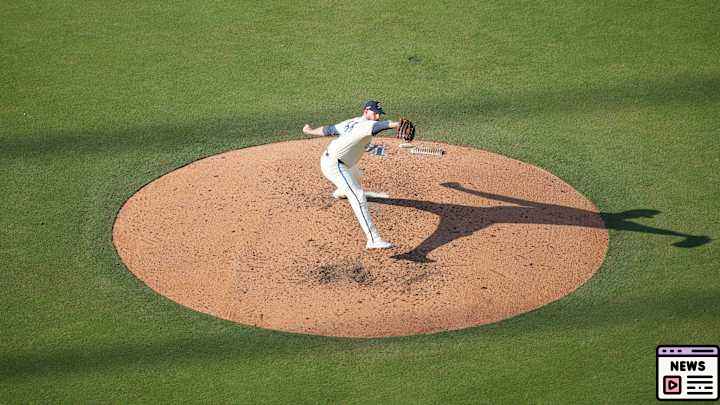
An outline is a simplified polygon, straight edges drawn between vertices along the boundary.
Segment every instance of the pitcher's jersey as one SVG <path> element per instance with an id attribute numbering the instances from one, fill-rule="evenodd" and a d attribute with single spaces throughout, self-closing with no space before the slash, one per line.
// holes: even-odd
<path id="1" fill-rule="evenodd" d="M 373 127 L 378 121 L 369 120 L 362 116 L 340 122 L 334 126 L 339 136 L 328 144 L 327 151 L 332 158 L 340 160 L 349 167 L 355 166 L 362 156 L 373 135 Z"/>

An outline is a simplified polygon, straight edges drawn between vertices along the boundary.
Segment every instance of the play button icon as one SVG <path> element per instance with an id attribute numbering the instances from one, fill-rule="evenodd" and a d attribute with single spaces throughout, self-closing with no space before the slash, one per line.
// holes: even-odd
<path id="1" fill-rule="evenodd" d="M 664 376 L 663 393 L 666 394 L 681 394 L 681 376 Z"/>

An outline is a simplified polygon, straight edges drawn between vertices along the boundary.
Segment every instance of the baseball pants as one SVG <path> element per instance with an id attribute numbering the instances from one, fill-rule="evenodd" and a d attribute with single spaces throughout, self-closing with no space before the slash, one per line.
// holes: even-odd
<path id="1" fill-rule="evenodd" d="M 349 167 L 340 161 L 332 158 L 325 152 L 321 159 L 321 169 L 324 176 L 336 186 L 336 188 L 346 196 L 359 223 L 368 241 L 373 242 L 377 241 L 381 239 L 377 230 L 374 225 L 368 210 L 368 206 L 365 194 L 359 182 L 360 172 L 356 166 Z"/>

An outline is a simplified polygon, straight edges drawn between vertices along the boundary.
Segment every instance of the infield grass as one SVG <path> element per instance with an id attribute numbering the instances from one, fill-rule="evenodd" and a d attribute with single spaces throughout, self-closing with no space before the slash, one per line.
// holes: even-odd
<path id="1" fill-rule="evenodd" d="M 716 239 L 720 233 L 720 4 L 716 1 L 671 1 L 605 2 L 565 1 L 305 2 L 170 1 L 166 2 L 44 1 L 0 2 L 0 302 L 0 402 L 129 402 L 530 403 L 645 403 L 655 401 L 655 347 L 659 344 L 720 344 L 720 260 Z M 118 209 L 139 187 L 184 164 L 222 151 L 301 137 L 302 123 L 325 124 L 352 116 L 367 97 L 381 99 L 390 114 L 404 113 L 418 123 L 422 137 L 490 150 L 540 166 L 563 178 L 610 215 L 637 209 L 660 211 L 655 217 L 634 219 L 642 227 L 611 229 L 608 257 L 598 274 L 574 294 L 531 313 L 491 325 L 435 335 L 387 339 L 338 339 L 278 333 L 229 323 L 187 309 L 157 295 L 127 272 L 112 247 L 110 231 Z M 672 245 L 684 239 L 667 231 L 714 239 L 691 249 Z"/>

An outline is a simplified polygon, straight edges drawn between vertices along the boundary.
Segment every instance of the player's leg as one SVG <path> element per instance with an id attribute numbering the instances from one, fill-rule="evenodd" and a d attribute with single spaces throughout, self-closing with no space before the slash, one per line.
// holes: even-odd
<path id="1" fill-rule="evenodd" d="M 361 178 L 363 174 L 362 170 L 356 165 L 349 168 L 349 169 L 352 175 L 359 185 L 362 186 Z"/>
<path id="2" fill-rule="evenodd" d="M 356 166 L 350 167 L 350 171 L 353 177 L 362 189 L 361 181 L 360 180 L 362 175 L 362 171 Z M 339 199 L 343 199 L 347 198 L 347 194 L 341 188 L 337 188 L 332 194 L 333 198 Z"/>
<path id="3" fill-rule="evenodd" d="M 337 160 L 329 157 L 328 155 L 324 154 L 321 159 L 321 170 L 325 178 L 329 180 L 337 188 L 333 194 L 334 198 L 341 198 L 335 195 L 342 193 L 342 198 L 344 198 L 344 191 L 340 187 L 343 183 L 342 181 L 336 165 Z"/>
<path id="4" fill-rule="evenodd" d="M 366 197 L 364 192 L 350 170 L 347 166 L 337 161 L 332 163 L 327 159 L 323 159 L 321 165 L 323 173 L 337 188 L 342 194 L 346 195 L 361 228 L 365 234 L 367 239 L 367 248 L 390 248 L 392 245 L 382 240 L 379 233 L 374 225 L 368 209 Z"/>
<path id="5" fill-rule="evenodd" d="M 326 155 L 321 158 L 321 170 L 323 174 L 336 188 L 332 195 L 335 199 L 346 198 L 346 183 L 342 179 L 338 170 L 337 164 L 337 160 L 333 159 Z"/>
<path id="6" fill-rule="evenodd" d="M 363 174 L 362 170 L 356 166 L 352 166 L 350 170 L 353 176 L 361 187 L 362 189 L 362 183 L 360 179 Z M 390 198 L 389 194 L 385 192 L 381 192 L 365 191 L 366 198 Z M 343 199 L 348 198 L 344 191 L 338 188 L 332 194 L 333 198 L 339 199 Z"/>
<path id="7" fill-rule="evenodd" d="M 337 162 L 337 166 L 340 180 L 337 188 L 345 193 L 359 223 L 366 236 L 368 243 L 368 248 L 382 241 L 369 213 L 368 206 L 364 191 L 357 180 L 353 175 L 352 170 L 342 163 Z"/>

